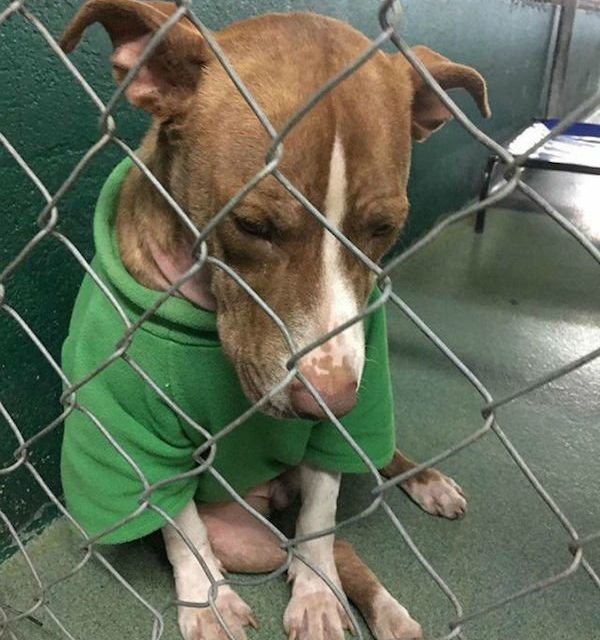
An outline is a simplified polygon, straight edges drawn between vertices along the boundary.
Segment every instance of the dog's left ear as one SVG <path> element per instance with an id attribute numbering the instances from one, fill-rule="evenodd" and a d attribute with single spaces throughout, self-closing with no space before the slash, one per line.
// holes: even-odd
<path id="1" fill-rule="evenodd" d="M 410 50 L 419 58 L 443 89 L 463 88 L 470 93 L 477 105 L 483 117 L 488 118 L 492 115 L 488 102 L 487 85 L 481 74 L 471 67 L 455 63 L 425 46 L 416 46 Z M 451 114 L 402 53 L 398 53 L 393 56 L 394 64 L 399 65 L 408 72 L 413 89 L 412 112 L 412 135 L 415 140 L 422 142 L 452 118 Z"/>
<path id="2" fill-rule="evenodd" d="M 182 18 L 166 33 L 125 91 L 126 96 L 133 105 L 147 111 L 160 118 L 167 118 L 185 111 L 190 97 L 194 94 L 202 69 L 211 58 L 210 49 L 198 31 L 186 18 Z M 131 68 L 138 64 L 146 46 L 156 31 L 161 27 L 177 8 L 173 2 L 149 2 L 138 0 L 88 0 L 73 18 L 62 36 L 60 45 L 67 54 L 75 48 L 87 27 L 94 23 L 100 23 L 110 36 L 114 49 L 111 59 L 115 80 L 119 84 Z"/>

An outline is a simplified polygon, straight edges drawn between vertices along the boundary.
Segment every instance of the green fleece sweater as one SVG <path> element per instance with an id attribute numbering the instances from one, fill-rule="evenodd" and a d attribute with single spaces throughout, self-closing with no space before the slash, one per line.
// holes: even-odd
<path id="1" fill-rule="evenodd" d="M 140 472 L 151 485 L 193 471 L 198 465 L 192 454 L 206 439 L 177 415 L 124 360 L 119 358 L 77 391 L 77 403 L 93 414 L 132 462 L 119 453 L 84 411 L 76 410 L 65 421 L 61 469 L 67 508 L 89 535 L 96 535 L 137 511 L 144 487 Z M 231 364 L 225 356 L 217 334 L 215 314 L 175 297 L 169 298 L 135 334 L 127 353 L 141 366 L 164 393 L 209 433 L 216 434 L 250 407 Z M 364 472 L 366 467 L 330 422 L 274 418 L 258 412 L 218 442 L 213 467 L 241 494 L 279 475 L 288 467 L 306 460 L 323 468 L 343 472 Z M 382 307 L 365 321 L 366 363 L 356 407 L 340 421 L 378 468 L 390 462 L 394 447 L 394 416 L 388 362 L 385 314 Z M 71 382 L 77 382 L 113 352 L 125 329 L 122 319 L 97 285 L 87 274 L 79 291 L 62 355 L 63 368 Z M 139 285 L 122 266 L 115 239 L 114 224 L 120 188 L 132 162 L 126 159 L 115 168 L 101 191 L 94 218 L 95 255 L 92 266 L 120 304 L 132 322 L 162 294 Z M 198 501 L 213 502 L 231 499 L 227 492 L 208 471 L 184 476 L 161 486 L 151 493 L 150 500 L 173 518 L 194 496 Z M 161 527 L 165 522 L 159 514 L 147 507 L 136 517 L 100 538 L 102 543 L 117 543 L 136 539 Z"/>

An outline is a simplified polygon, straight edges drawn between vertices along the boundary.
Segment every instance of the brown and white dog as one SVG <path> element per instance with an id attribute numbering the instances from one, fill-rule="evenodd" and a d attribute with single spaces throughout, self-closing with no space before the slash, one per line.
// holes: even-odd
<path id="1" fill-rule="evenodd" d="M 408 213 L 407 185 L 412 139 L 423 140 L 452 117 L 401 54 L 379 53 L 325 97 L 287 135 L 280 169 L 333 224 L 376 263 L 391 246 Z M 199 229 L 262 167 L 271 141 L 197 30 L 185 19 L 173 26 L 125 92 L 131 104 L 151 113 L 154 119 L 138 153 Z M 271 176 L 259 183 L 207 239 L 209 253 L 223 260 L 245 279 L 289 327 L 300 348 L 357 314 L 373 286 L 373 275 L 289 195 Z M 319 87 L 370 45 L 368 40 L 345 23 L 313 14 L 273 14 L 236 23 L 213 36 L 274 127 L 280 127 Z M 277 327 L 226 273 L 205 270 L 180 290 L 193 303 L 216 311 L 219 335 L 249 400 L 256 401 L 284 376 L 289 352 Z M 163 290 L 191 265 L 191 239 L 176 214 L 138 171 L 131 171 L 122 189 L 117 218 L 118 243 L 124 264 L 141 285 Z M 190 503 L 175 520 L 218 579 L 223 571 L 272 571 L 286 560 L 274 536 L 237 505 L 200 506 Z M 361 611 L 377 640 L 421 638 L 421 628 L 357 557 L 350 546 L 329 536 L 298 545 L 301 552 L 347 594 Z M 102 23 L 113 43 L 112 67 L 118 83 L 135 64 L 149 39 L 175 9 L 174 4 L 133 0 L 88 0 L 63 34 L 62 47 L 71 52 L 90 23 Z M 353 407 L 365 359 L 363 327 L 360 322 L 312 352 L 299 366 L 337 416 Z M 350 624 L 337 599 L 322 579 L 301 562 L 293 561 L 289 572 L 295 583 L 283 621 L 291 640 L 340 640 Z M 298 475 L 302 504 L 297 524 L 297 535 L 322 530 L 334 525 L 340 475 L 301 465 Z M 427 470 L 402 486 L 426 511 L 452 518 L 464 513 L 466 504 L 459 486 L 435 470 Z M 180 601 L 206 601 L 210 582 L 193 554 L 171 526 L 163 531 Z M 472 68 L 454 63 L 424 46 L 413 50 L 444 88 L 466 88 L 486 117 L 489 113 L 484 79 Z M 226 637 L 209 608 L 179 607 L 180 628 L 186 640 L 214 640 Z M 321 409 L 300 383 L 293 383 L 264 409 L 273 415 L 321 417 Z M 236 638 L 246 638 L 244 626 L 255 623 L 248 607 L 228 586 L 220 589 L 216 603 Z M 274 484 L 247 497 L 254 507 L 266 514 L 278 488 Z M 415 466 L 398 452 L 384 474 L 393 476 Z"/>

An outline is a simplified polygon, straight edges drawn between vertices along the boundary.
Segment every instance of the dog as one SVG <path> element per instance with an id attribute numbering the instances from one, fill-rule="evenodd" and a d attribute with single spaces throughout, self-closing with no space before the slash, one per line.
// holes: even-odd
<path id="1" fill-rule="evenodd" d="M 223 571 L 266 572 L 281 566 L 287 557 L 273 533 L 215 486 L 200 481 L 192 453 L 206 435 L 201 425 L 225 426 L 242 404 L 255 403 L 286 376 L 290 350 L 280 329 L 221 265 L 226 264 L 257 293 L 284 322 L 299 349 L 357 315 L 376 296 L 373 273 L 347 251 L 272 175 L 260 181 L 206 238 L 208 254 L 216 259 L 192 275 L 133 338 L 126 362 L 113 361 L 78 390 L 80 410 L 66 420 L 62 464 L 66 503 L 89 535 L 98 533 L 100 542 L 122 542 L 162 528 L 180 602 L 206 602 L 212 579 L 220 580 Z M 378 53 L 319 101 L 287 135 L 278 169 L 342 232 L 374 262 L 378 262 L 395 241 L 408 213 L 407 187 L 412 141 L 424 141 L 452 116 L 402 54 Z M 272 140 L 240 94 L 199 32 L 186 17 L 173 25 L 124 91 L 129 103 L 151 114 L 153 121 L 137 153 L 184 211 L 198 230 L 263 167 Z M 302 498 L 295 534 L 306 535 L 334 526 L 341 472 L 365 469 L 327 420 L 325 410 L 297 378 L 269 398 L 246 424 L 219 440 L 213 466 L 261 515 L 286 505 L 297 490 Z M 96 257 L 92 265 L 124 307 L 130 322 L 194 265 L 192 233 L 140 169 L 126 162 L 111 176 L 100 198 L 95 221 Z M 370 46 L 368 39 L 343 22 L 311 13 L 270 14 L 242 21 L 212 35 L 274 128 L 280 127 L 321 85 Z M 298 363 L 299 372 L 365 449 L 384 475 L 390 478 L 415 467 L 395 446 L 384 313 L 381 309 L 306 354 Z M 298 551 L 358 607 L 377 640 L 420 639 L 422 630 L 346 543 L 329 535 L 298 543 Z M 172 3 L 135 0 L 88 0 L 68 25 L 60 43 L 65 52 L 73 51 L 88 26 L 100 22 L 112 40 L 112 71 L 118 84 L 138 61 L 150 39 L 176 9 Z M 125 326 L 106 295 L 86 275 L 63 351 L 63 366 L 71 379 L 79 379 L 112 351 Z M 316 572 L 295 557 L 288 568 L 293 585 L 283 624 L 291 640 L 340 640 L 352 625 L 334 592 Z M 409 496 L 429 512 L 451 518 L 463 515 L 467 503 L 458 484 L 431 468 L 402 483 Z M 425 46 L 412 49 L 444 89 L 463 88 L 471 94 L 483 116 L 490 116 L 485 80 L 475 69 L 449 60 Z M 179 605 L 179 626 L 185 640 L 217 640 L 227 637 L 210 609 Z M 220 586 L 215 603 L 236 639 L 245 639 L 247 626 L 256 624 L 250 609 L 229 586 Z M 142 361 L 147 374 L 174 404 L 181 401 L 194 416 L 183 416 L 148 391 L 135 362 Z M 139 509 L 140 486 L 155 487 Z M 259 450 L 264 459 L 257 471 L 248 470 Z M 275 463 L 269 457 L 274 450 L 284 452 Z M 340 453 L 339 466 L 328 447 Z"/>

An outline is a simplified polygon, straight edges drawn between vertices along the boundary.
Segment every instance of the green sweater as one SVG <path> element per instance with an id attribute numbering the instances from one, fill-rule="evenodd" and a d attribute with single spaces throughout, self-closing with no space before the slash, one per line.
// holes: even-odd
<path id="1" fill-rule="evenodd" d="M 123 359 L 119 358 L 76 391 L 77 403 L 95 416 L 137 467 L 120 454 L 96 425 L 78 408 L 65 421 L 61 468 L 66 504 L 71 513 L 90 536 L 100 533 L 136 511 L 144 488 L 140 472 L 151 485 L 198 468 L 192 454 L 206 439 L 179 417 Z M 215 313 L 200 309 L 183 298 L 170 297 L 134 335 L 128 353 L 171 400 L 207 431 L 214 435 L 249 408 L 231 362 L 225 357 L 217 334 Z M 282 473 L 288 467 L 306 460 L 325 469 L 343 472 L 365 472 L 364 464 L 331 423 L 294 419 L 276 419 L 258 412 L 218 442 L 213 466 L 241 495 Z M 390 461 L 395 446 L 393 408 L 388 362 L 385 314 L 382 307 L 365 319 L 366 363 L 356 407 L 340 421 L 379 469 Z M 71 383 L 80 380 L 113 352 L 125 329 L 122 318 L 87 274 L 79 291 L 62 355 L 63 368 Z M 126 159 L 112 171 L 98 199 L 94 222 L 96 253 L 92 266 L 119 303 L 132 322 L 162 294 L 137 284 L 122 265 L 115 240 L 114 223 L 120 188 L 132 163 Z M 228 500 L 230 496 L 208 470 L 200 474 L 183 476 L 154 490 L 149 500 L 173 518 L 194 496 L 197 501 L 212 502 Z M 148 534 L 164 525 L 163 517 L 148 507 L 131 520 L 100 538 L 103 543 L 125 542 Z M 375 290 L 372 300 L 381 295 Z"/>

